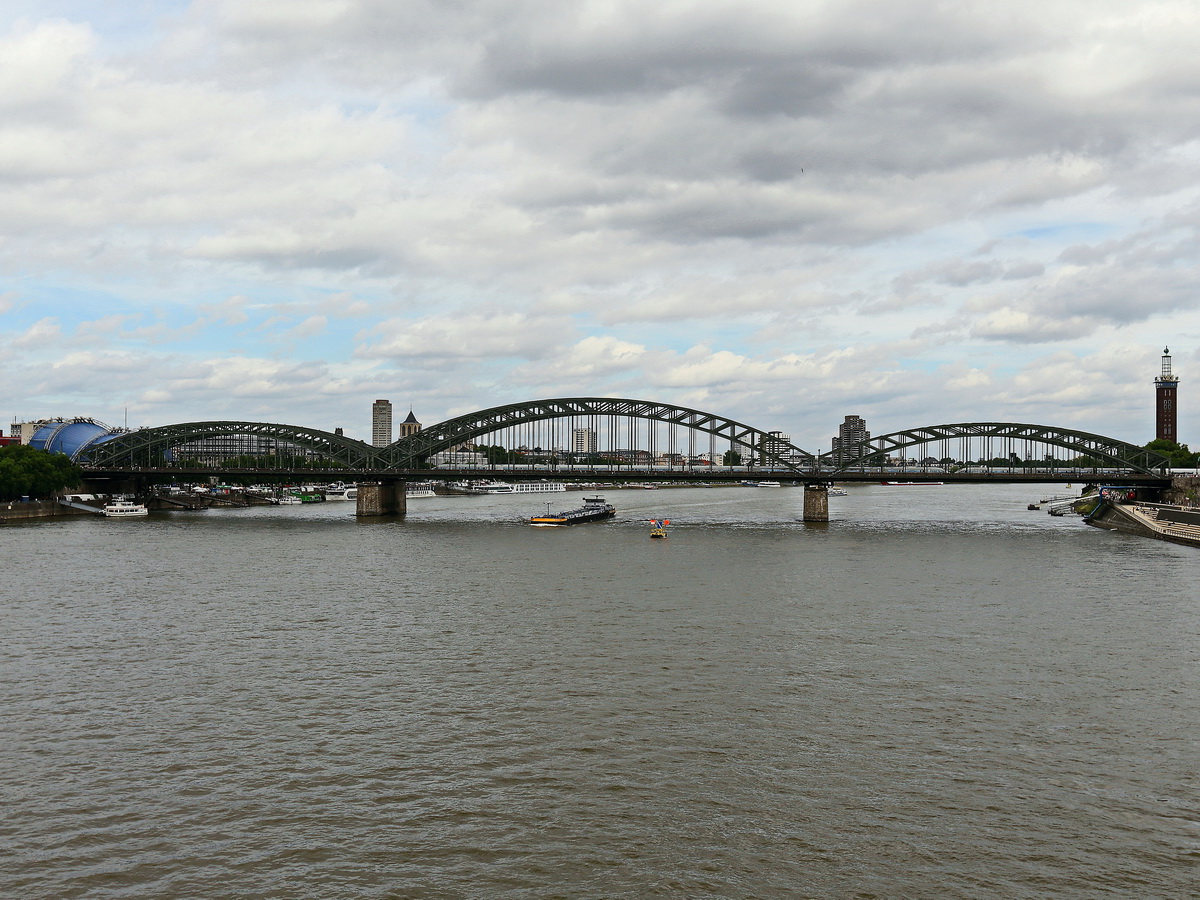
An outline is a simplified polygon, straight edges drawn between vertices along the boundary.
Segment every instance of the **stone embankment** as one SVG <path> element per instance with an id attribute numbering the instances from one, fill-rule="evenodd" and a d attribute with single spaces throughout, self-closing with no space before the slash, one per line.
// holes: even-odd
<path id="1" fill-rule="evenodd" d="M 1184 506 L 1200 506 L 1200 475 L 1173 475 L 1171 488 L 1163 490 L 1162 503 Z"/>
<path id="2" fill-rule="evenodd" d="M 57 498 L 43 500 L 19 501 L 8 501 L 0 502 L 0 524 L 28 519 L 66 516 L 95 515 L 97 511 L 90 511 L 68 507 L 61 504 Z"/>
<path id="3" fill-rule="evenodd" d="M 1200 488 L 1200 476 L 1173 476 L 1171 487 L 1163 491 L 1162 503 L 1132 502 L 1128 503 L 1111 499 L 1101 499 L 1096 507 L 1085 515 L 1085 522 L 1093 526 L 1200 548 L 1200 510 L 1197 503 L 1197 493 Z"/>

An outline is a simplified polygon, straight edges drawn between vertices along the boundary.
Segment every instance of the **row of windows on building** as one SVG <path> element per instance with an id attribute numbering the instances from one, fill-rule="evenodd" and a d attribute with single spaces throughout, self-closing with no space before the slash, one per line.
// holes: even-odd
<path id="1" fill-rule="evenodd" d="M 393 442 L 393 406 L 391 402 L 385 399 L 377 399 L 372 406 L 372 445 L 378 447 L 387 446 Z M 422 425 L 415 417 L 414 413 L 411 408 L 407 418 L 400 424 L 397 439 L 413 435 L 422 429 Z"/>

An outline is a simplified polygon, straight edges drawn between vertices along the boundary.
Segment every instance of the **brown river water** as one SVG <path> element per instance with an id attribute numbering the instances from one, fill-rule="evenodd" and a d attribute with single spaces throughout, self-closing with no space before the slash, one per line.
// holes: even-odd
<path id="1" fill-rule="evenodd" d="M 832 498 L 829 525 L 802 525 L 800 489 L 609 490 L 618 518 L 568 529 L 530 529 L 527 516 L 579 502 L 580 494 L 413 499 L 404 521 L 356 522 L 351 503 L 151 515 L 145 520 L 64 519 L 0 526 L 6 581 L 0 621 L 0 896 L 15 898 L 591 898 L 1196 897 L 1200 883 L 1200 551 L 1094 529 L 1025 508 L 1054 489 L 994 486 L 870 487 Z M 648 518 L 671 518 L 668 540 L 648 540 Z"/>

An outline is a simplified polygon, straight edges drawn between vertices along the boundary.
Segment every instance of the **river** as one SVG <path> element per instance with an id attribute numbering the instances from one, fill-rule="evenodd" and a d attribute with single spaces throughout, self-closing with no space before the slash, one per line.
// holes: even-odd
<path id="1" fill-rule="evenodd" d="M 405 520 L 357 522 L 350 503 L 154 514 L 139 521 L 69 518 L 3 526 L 6 598 L 0 609 L 0 896 L 28 898 L 594 898 L 1193 897 L 1200 879 L 1200 555 L 1196 550 L 1109 532 L 1025 509 L 1046 487 L 859 485 L 832 499 L 829 525 L 802 525 L 798 488 L 610 490 L 618 519 L 566 529 L 530 529 L 525 517 L 579 501 L 580 494 L 412 499 Z M 646 519 L 671 518 L 668 540 L 648 540 Z"/>

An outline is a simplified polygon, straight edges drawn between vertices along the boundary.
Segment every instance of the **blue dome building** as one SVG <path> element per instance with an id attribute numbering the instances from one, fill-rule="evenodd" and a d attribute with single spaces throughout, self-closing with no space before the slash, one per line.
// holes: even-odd
<path id="1" fill-rule="evenodd" d="M 124 432 L 109 427 L 90 418 L 77 418 L 69 420 L 52 420 L 40 422 L 29 444 L 34 447 L 49 452 L 65 453 L 73 461 L 78 461 L 86 451 Z"/>

